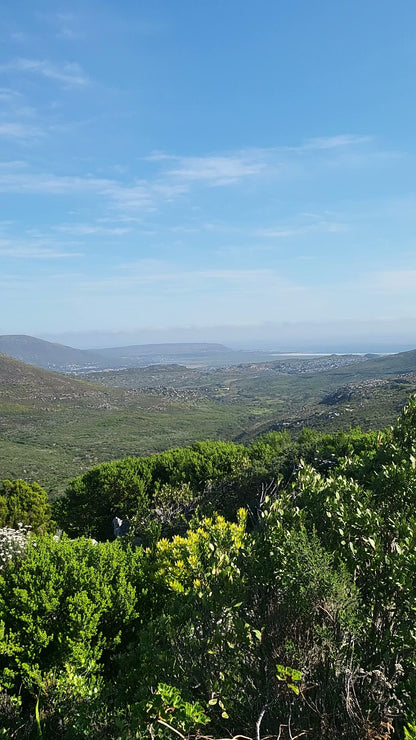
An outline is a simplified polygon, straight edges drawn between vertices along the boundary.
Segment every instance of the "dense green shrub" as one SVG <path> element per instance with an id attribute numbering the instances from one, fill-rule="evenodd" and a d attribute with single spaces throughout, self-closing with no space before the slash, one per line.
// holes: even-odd
<path id="1" fill-rule="evenodd" d="M 87 535 L 101 540 L 112 538 L 112 517 L 130 518 L 136 517 L 136 522 L 146 521 L 149 510 L 154 509 L 161 489 L 165 492 L 164 501 L 167 505 L 166 493 L 170 486 L 172 493 L 172 502 L 176 500 L 175 492 L 187 484 L 192 495 L 192 500 L 199 501 L 205 490 L 209 499 L 210 486 L 224 479 L 235 480 L 249 463 L 246 447 L 231 442 L 196 442 L 192 447 L 172 449 L 150 457 L 131 458 L 99 465 L 71 482 L 64 497 L 55 504 L 54 513 L 60 526 L 69 534 L 74 536 Z"/>
<path id="2" fill-rule="evenodd" d="M 29 483 L 23 480 L 3 480 L 0 485 L 0 527 L 6 527 L 17 528 L 19 525 L 29 527 L 33 532 L 41 534 L 54 531 L 56 526 L 51 517 L 51 509 L 46 491 L 35 482 Z"/>
<path id="3" fill-rule="evenodd" d="M 40 695 L 44 716 L 50 714 L 54 717 L 55 703 L 63 701 L 63 684 L 68 688 L 68 702 L 72 690 L 75 697 L 79 691 L 95 691 L 104 677 L 113 673 L 115 660 L 122 644 L 131 640 L 138 621 L 144 616 L 140 594 L 141 586 L 141 549 L 134 553 L 126 552 L 116 543 L 96 544 L 86 539 L 71 541 L 64 537 L 60 542 L 48 536 L 31 539 L 24 557 L 15 566 L 10 565 L 0 578 L 0 685 L 7 694 L 20 697 L 23 714 L 33 711 L 36 696 Z"/>
<path id="4" fill-rule="evenodd" d="M 58 540 L 47 535 L 31 538 L 17 556 L 5 563 L 0 576 L 0 703 L 5 737 L 94 738 L 125 740 L 195 736 L 200 731 L 211 737 L 304 737 L 310 740 L 387 740 L 395 730 L 397 737 L 413 737 L 416 712 L 416 401 L 411 401 L 394 429 L 381 433 L 320 435 L 304 431 L 296 443 L 283 433 L 270 433 L 248 447 L 210 441 L 146 458 L 129 459 L 100 466 L 72 482 L 58 513 L 71 535 L 84 528 L 106 540 L 113 515 L 127 516 L 147 538 L 148 547 L 131 548 L 127 540 L 97 544 L 86 538 Z"/>

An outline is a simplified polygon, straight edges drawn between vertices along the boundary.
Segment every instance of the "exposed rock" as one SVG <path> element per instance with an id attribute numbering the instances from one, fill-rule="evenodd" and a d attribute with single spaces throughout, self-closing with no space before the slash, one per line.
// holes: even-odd
<path id="1" fill-rule="evenodd" d="M 347 402 L 353 397 L 360 397 L 364 398 L 369 397 L 375 388 L 388 384 L 389 380 L 377 379 L 371 379 L 361 382 L 348 384 L 337 389 L 324 397 L 320 402 L 321 404 L 328 405 L 335 405 Z"/>
<path id="2" fill-rule="evenodd" d="M 126 519 L 122 519 L 118 517 L 114 517 L 113 522 L 112 521 L 114 534 L 115 538 L 124 536 L 128 533 L 130 526 L 130 522 Z"/>

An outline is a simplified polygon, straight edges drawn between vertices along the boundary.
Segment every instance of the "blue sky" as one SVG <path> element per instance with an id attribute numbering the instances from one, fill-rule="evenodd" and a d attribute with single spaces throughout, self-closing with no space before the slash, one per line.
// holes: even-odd
<path id="1" fill-rule="evenodd" d="M 3 4 L 0 25 L 0 334 L 27 333 L 80 346 L 140 341 L 211 340 L 284 342 L 295 336 L 300 349 L 314 336 L 319 344 L 331 335 L 340 344 L 370 337 L 416 347 L 416 95 L 416 5 L 414 1 L 296 0 L 188 0 L 44 2 L 15 1 Z"/>

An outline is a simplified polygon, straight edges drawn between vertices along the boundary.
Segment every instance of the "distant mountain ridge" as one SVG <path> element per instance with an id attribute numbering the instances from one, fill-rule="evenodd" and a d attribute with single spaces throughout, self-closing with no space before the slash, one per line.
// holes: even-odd
<path id="1" fill-rule="evenodd" d="M 225 365 L 230 366 L 238 363 L 259 362 L 256 358 L 251 359 L 250 353 L 243 353 L 245 359 L 241 359 L 241 352 L 231 349 L 221 343 L 169 343 L 134 345 L 94 349 L 78 349 L 26 335 L 1 335 L 0 340 L 0 353 L 37 367 L 58 372 L 96 371 L 175 363 L 189 365 Z M 339 367 L 334 373 L 347 380 L 381 377 L 412 372 L 416 372 L 416 349 L 361 361 L 352 366 Z M 270 357 L 265 356 L 262 361 L 271 362 Z"/>
<path id="2" fill-rule="evenodd" d="M 190 359 L 195 360 L 234 353 L 223 345 L 215 343 L 171 343 L 136 345 L 88 350 L 83 350 L 56 343 L 51 342 L 27 335 L 1 335 L 0 340 L 0 352 L 28 364 L 42 368 L 59 372 L 67 372 L 83 370 L 95 370 L 114 369 L 141 364 L 153 364 L 173 359 Z"/>
<path id="3" fill-rule="evenodd" d="M 416 349 L 369 359 L 355 365 L 338 369 L 334 371 L 334 375 L 349 376 L 352 378 L 360 379 L 392 376 L 416 372 Z"/>
<path id="4" fill-rule="evenodd" d="M 74 368 L 86 368 L 90 366 L 100 368 L 103 363 L 101 357 L 90 351 L 77 349 L 56 343 L 53 343 L 27 335 L 2 335 L 0 338 L 0 353 L 21 361 L 22 362 L 42 368 L 52 370 L 58 370 Z"/>

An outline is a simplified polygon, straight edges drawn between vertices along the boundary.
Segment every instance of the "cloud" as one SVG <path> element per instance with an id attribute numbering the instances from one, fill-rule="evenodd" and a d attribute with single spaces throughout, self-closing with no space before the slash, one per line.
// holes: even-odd
<path id="1" fill-rule="evenodd" d="M 244 178 L 256 176 L 262 174 L 266 166 L 264 162 L 256 158 L 238 154 L 236 155 L 196 157 L 183 157 L 178 159 L 178 166 L 167 171 L 166 177 L 187 182 L 194 182 L 198 181 L 206 183 L 210 185 L 226 185 L 235 183 Z"/>
<path id="2" fill-rule="evenodd" d="M 255 231 L 255 236 L 261 237 L 276 238 L 287 238 L 302 235 L 311 231 L 311 227 L 304 227 L 284 228 L 275 228 L 259 229 Z"/>
<path id="3" fill-rule="evenodd" d="M 304 144 L 299 147 L 300 149 L 313 150 L 323 150 L 343 148 L 360 145 L 361 144 L 366 144 L 372 141 L 372 137 L 363 135 L 357 135 L 343 134 L 330 137 L 318 137 L 307 140 Z"/>
<path id="4" fill-rule="evenodd" d="M 290 238 L 313 233 L 344 233 L 347 229 L 346 224 L 328 218 L 328 214 L 322 215 L 310 213 L 303 213 L 298 216 L 301 223 L 290 226 L 279 226 L 275 227 L 258 229 L 254 231 L 254 236 L 269 238 Z M 306 220 L 306 224 L 301 222 Z"/>
<path id="5" fill-rule="evenodd" d="M 144 259 L 137 262 L 122 264 L 119 268 L 128 271 L 128 275 L 113 275 L 95 280 L 87 280 L 81 285 L 85 289 L 106 290 L 110 288 L 116 290 L 124 290 L 138 285 L 169 284 L 180 287 L 186 284 L 197 290 L 197 285 L 205 283 L 233 283 L 238 285 L 250 283 L 256 286 L 262 281 L 275 279 L 274 271 L 267 269 L 224 269 L 180 270 L 165 262 L 157 260 Z"/>
<path id="6" fill-rule="evenodd" d="M 37 247 L 38 246 L 24 245 L 3 246 L 0 240 L 0 256 L 19 259 L 39 259 L 43 260 L 50 259 L 69 259 L 83 257 L 82 253 L 68 252 L 57 249 Z"/>
<path id="7" fill-rule="evenodd" d="M 127 209 L 151 210 L 155 208 L 155 203 L 161 200 L 168 200 L 184 190 L 178 187 L 148 182 L 126 185 L 110 179 L 85 176 L 57 175 L 52 173 L 39 173 L 28 171 L 25 167 L 25 163 L 17 161 L 8 163 L 0 163 L 0 192 L 23 194 L 37 194 L 59 196 L 83 194 L 87 193 L 108 198 L 116 208 Z"/>
<path id="8" fill-rule="evenodd" d="M 72 224 L 63 224 L 53 227 L 57 231 L 62 232 L 77 236 L 90 236 L 88 235 L 97 236 L 95 235 L 104 236 L 121 236 L 131 232 L 131 228 L 125 227 L 106 227 L 94 224 L 89 224 L 76 223 Z"/>
<path id="9" fill-rule="evenodd" d="M 113 200 L 114 205 L 122 209 L 132 210 L 151 210 L 155 208 L 155 198 L 151 191 L 151 187 L 145 182 L 132 185 L 124 185 L 114 182 L 104 188 L 105 194 Z"/>
<path id="10" fill-rule="evenodd" d="M 58 196 L 88 193 L 109 202 L 114 212 L 129 214 L 156 212 L 165 203 L 169 203 L 189 194 L 199 187 L 213 188 L 236 187 L 246 182 L 254 182 L 259 185 L 284 183 L 287 179 L 302 178 L 310 179 L 310 170 L 318 177 L 317 170 L 321 165 L 327 173 L 328 165 L 346 170 L 357 167 L 371 166 L 375 156 L 383 156 L 383 152 L 359 151 L 356 155 L 345 151 L 345 147 L 369 138 L 349 135 L 342 135 L 329 139 L 313 139 L 308 145 L 312 158 L 301 162 L 295 152 L 304 150 L 303 146 L 291 148 L 268 148 L 238 151 L 233 153 L 202 156 L 177 156 L 158 152 L 151 154 L 147 161 L 155 165 L 145 177 L 128 181 L 123 173 L 111 178 L 88 176 L 58 175 L 46 172 L 34 172 L 13 166 L 0 167 L 0 191 L 19 194 L 33 193 Z M 324 218 L 320 223 L 310 224 L 281 225 L 259 231 L 258 236 L 284 238 L 295 236 L 312 231 L 340 232 L 345 226 Z M 4 122 L 3 135 L 17 139 L 33 134 L 38 130 L 22 124 Z"/>
<path id="11" fill-rule="evenodd" d="M 80 192 L 111 193 L 112 189 L 116 187 L 114 181 L 103 179 L 78 176 L 63 176 L 46 173 L 37 173 L 24 171 L 25 164 L 21 162 L 4 163 L 4 167 L 0 167 L 0 192 L 28 193 L 35 193 L 62 195 Z"/>
<path id="12" fill-rule="evenodd" d="M 159 178 L 154 185 L 155 192 L 159 189 L 162 194 L 164 189 L 171 188 L 173 195 L 187 192 L 195 185 L 204 185 L 210 187 L 217 187 L 237 185 L 247 180 L 272 177 L 282 179 L 307 175 L 307 168 L 331 164 L 340 168 L 362 167 L 378 159 L 392 158 L 396 153 L 370 150 L 367 145 L 372 142 L 372 137 L 363 135 L 341 134 L 330 137 L 317 137 L 295 146 L 245 149 L 230 153 L 201 156 L 181 156 L 159 151 L 152 152 L 145 160 L 160 166 Z M 307 161 L 297 156 L 309 153 Z"/>
<path id="13" fill-rule="evenodd" d="M 269 150 L 259 150 L 254 153 L 240 152 L 221 156 L 180 157 L 160 152 L 154 153 L 145 158 L 146 161 L 171 165 L 174 161 L 175 166 L 169 166 L 165 168 L 157 175 L 146 180 L 141 180 L 131 185 L 126 185 L 115 183 L 107 188 L 106 192 L 120 208 L 129 210 L 137 208 L 141 209 L 154 210 L 160 201 L 169 202 L 190 192 L 193 186 L 200 184 L 210 187 L 219 187 L 237 184 L 245 179 L 259 177 L 267 171 Z"/>
<path id="14" fill-rule="evenodd" d="M 17 122 L 0 122 L 0 137 L 18 140 L 32 140 L 32 139 L 41 137 L 45 134 L 41 130 L 33 126 L 24 124 Z"/>
<path id="15" fill-rule="evenodd" d="M 2 172 L 8 174 L 15 173 L 21 171 L 27 167 L 26 163 L 22 160 L 10 160 L 8 161 L 0 162 L 0 176 Z"/>
<path id="16" fill-rule="evenodd" d="M 50 259 L 54 260 L 59 259 L 78 258 L 84 255 L 81 253 L 72 249 L 74 245 L 70 243 L 57 245 L 55 240 L 29 235 L 29 238 L 25 237 L 20 237 L 6 236 L 0 237 L 0 256 L 5 258 L 45 260 Z"/>
<path id="17" fill-rule="evenodd" d="M 89 85 L 90 81 L 79 65 L 73 62 L 67 62 L 60 66 L 54 64 L 47 60 L 41 60 L 22 58 L 18 58 L 0 67 L 0 70 L 7 71 L 32 73 L 60 83 L 67 87 L 85 87 Z"/>
<path id="18" fill-rule="evenodd" d="M 213 281 L 246 281 L 248 280 L 257 282 L 258 280 L 271 277 L 272 273 L 266 269 L 252 269 L 244 270 L 226 269 L 218 270 L 202 270 L 159 272 L 138 274 L 121 279 L 122 283 L 138 284 L 142 283 L 191 282 L 208 280 Z M 113 282 L 113 278 L 109 277 L 108 282 Z"/>
<path id="19" fill-rule="evenodd" d="M 142 158 L 144 162 L 145 161 L 154 162 L 178 160 L 179 157 L 156 150 L 152 152 L 147 156 Z"/>
<path id="20" fill-rule="evenodd" d="M 288 296 L 298 296 L 304 293 L 304 288 L 279 275 L 275 270 L 267 268 L 182 269 L 166 261 L 154 259 L 144 259 L 119 265 L 119 272 L 83 281 L 77 286 L 81 290 L 103 294 L 110 293 L 124 295 L 128 293 L 143 298 L 143 294 L 137 292 L 138 287 L 145 292 L 147 287 L 152 301 L 155 297 L 154 286 L 158 286 L 157 295 L 168 294 L 173 291 L 179 295 L 183 292 L 197 296 L 207 292 L 215 294 L 222 299 L 227 296 L 239 294 L 246 301 L 248 296 L 254 294 Z"/>
<path id="21" fill-rule="evenodd" d="M 85 23 L 81 30 L 81 24 L 78 18 L 73 13 L 58 13 L 56 16 L 56 22 L 58 26 L 57 38 L 63 38 L 70 41 L 81 39 L 85 37 Z"/>
<path id="22" fill-rule="evenodd" d="M 15 102 L 16 100 L 21 98 L 21 94 L 18 92 L 12 89 L 8 88 L 0 88 L 0 101 L 3 102 Z"/>

